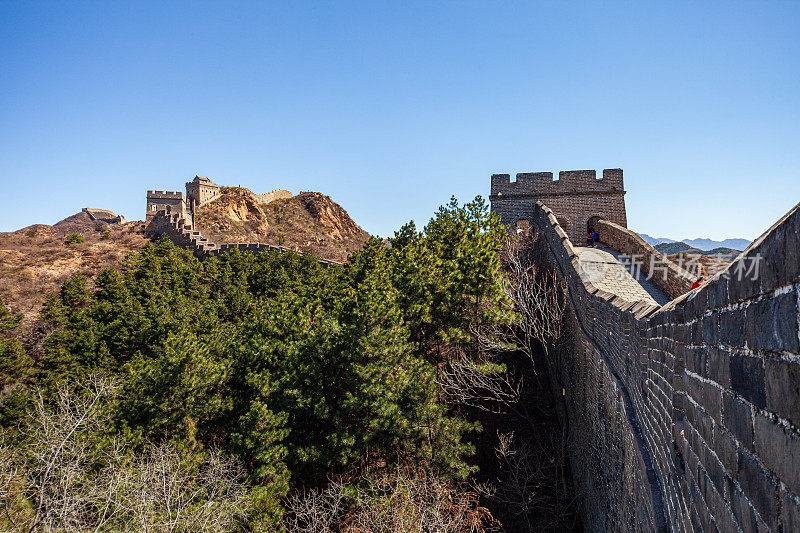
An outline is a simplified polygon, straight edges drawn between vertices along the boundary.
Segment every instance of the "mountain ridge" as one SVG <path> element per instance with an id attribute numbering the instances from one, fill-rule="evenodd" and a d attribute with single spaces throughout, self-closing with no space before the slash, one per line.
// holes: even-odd
<path id="1" fill-rule="evenodd" d="M 692 248 L 704 251 L 709 251 L 718 248 L 728 248 L 741 251 L 745 249 L 750 245 L 751 241 L 743 238 L 729 238 L 721 240 L 715 240 L 706 238 L 682 239 L 674 239 L 662 237 L 653 237 L 644 233 L 638 233 L 644 240 L 653 246 L 671 243 L 683 243 Z"/>

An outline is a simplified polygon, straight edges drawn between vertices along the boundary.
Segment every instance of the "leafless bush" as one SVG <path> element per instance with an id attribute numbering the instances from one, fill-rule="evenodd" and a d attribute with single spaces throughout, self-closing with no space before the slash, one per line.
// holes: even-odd
<path id="1" fill-rule="evenodd" d="M 532 242 L 526 238 L 508 238 L 502 253 L 504 269 L 497 274 L 496 282 L 507 297 L 488 308 L 495 319 L 488 324 L 473 324 L 471 331 L 478 347 L 474 355 L 454 347 L 447 363 L 439 372 L 439 382 L 451 402 L 495 413 L 511 411 L 523 418 L 528 418 L 527 409 L 520 405 L 524 377 L 518 373 L 511 372 L 500 358 L 506 353 L 521 351 L 534 363 L 534 349 L 542 349 L 546 354 L 557 342 L 561 334 L 561 323 L 566 304 L 566 284 L 551 274 L 538 271 L 531 260 Z"/>
<path id="2" fill-rule="evenodd" d="M 284 518 L 284 527 L 287 533 L 323 533 L 334 531 L 335 527 L 339 526 L 344 518 L 348 497 L 346 485 L 339 481 L 334 481 L 322 490 L 313 490 L 293 493 L 286 502 L 287 513 Z"/>
<path id="3" fill-rule="evenodd" d="M 66 385 L 59 387 L 54 409 L 48 407 L 40 391 L 35 395 L 34 412 L 21 431 L 25 439 L 24 449 L 14 451 L 24 453 L 16 462 L 20 465 L 21 481 L 19 488 L 21 497 L 31 505 L 31 513 L 23 518 L 22 524 L 31 531 L 38 529 L 46 531 L 63 530 L 68 531 L 86 529 L 91 521 L 101 528 L 109 518 L 93 516 L 93 509 L 106 507 L 107 494 L 90 480 L 95 458 L 94 444 L 86 435 L 100 428 L 106 417 L 102 409 L 104 400 L 115 392 L 117 385 L 108 380 L 92 377 L 83 383 L 83 394 L 75 394 Z"/>
<path id="4" fill-rule="evenodd" d="M 357 489 L 351 489 L 339 482 L 333 483 L 323 491 L 314 491 L 290 498 L 287 504 L 288 511 L 284 526 L 289 533 L 330 531 L 335 528 L 350 533 L 385 532 L 390 533 L 422 532 L 439 533 L 475 533 L 484 532 L 498 525 L 490 513 L 478 505 L 478 494 L 468 491 L 463 491 L 427 472 L 398 472 L 394 474 L 366 478 L 360 482 Z"/>
<path id="5" fill-rule="evenodd" d="M 505 525 L 512 530 L 538 531 L 545 530 L 561 531 L 573 525 L 567 523 L 573 516 L 571 509 L 575 495 L 553 494 L 559 487 L 549 486 L 552 481 L 561 477 L 560 468 L 560 459 L 549 452 L 554 446 L 540 445 L 534 446 L 528 441 L 517 441 L 512 431 L 506 434 L 498 433 L 498 444 L 495 451 L 499 467 L 496 477 L 497 481 L 477 484 L 476 491 L 488 501 L 503 509 L 516 522 Z M 558 435 L 540 436 L 554 445 Z"/>
<path id="6" fill-rule="evenodd" d="M 438 377 L 439 382 L 449 403 L 462 405 L 493 413 L 498 413 L 511 411 L 527 419 L 527 412 L 521 404 L 523 379 L 510 372 L 505 365 L 495 362 L 496 355 L 486 352 L 480 352 L 475 356 L 471 356 L 461 350 L 456 350 L 447 363 L 440 370 Z"/>
<path id="7" fill-rule="evenodd" d="M 531 259 L 533 242 L 525 237 L 508 237 L 502 251 L 502 261 L 505 268 L 496 276 L 496 282 L 506 296 L 506 300 L 494 306 L 490 310 L 498 319 L 491 325 L 476 325 L 472 331 L 483 352 L 495 352 L 509 350 L 521 350 L 532 360 L 535 347 L 543 349 L 546 354 L 560 336 L 562 319 L 566 304 L 566 283 L 552 273 L 538 270 Z M 516 327 L 509 328 L 507 324 L 512 324 Z"/>
<path id="8" fill-rule="evenodd" d="M 215 453 L 195 464 L 187 464 L 175 450 L 166 444 L 151 447 L 142 455 L 134 456 L 118 441 L 107 442 L 100 431 L 108 416 L 108 401 L 120 388 L 112 381 L 94 376 L 83 381 L 77 393 L 65 385 L 58 388 L 53 408 L 46 403 L 41 392 L 36 393 L 33 412 L 21 431 L 23 443 L 15 448 L 0 445 L 0 492 L 5 508 L 4 520 L 16 531 L 98 531 L 102 530 L 171 532 L 176 531 L 230 531 L 245 517 L 245 491 L 242 466 Z"/>
<path id="9" fill-rule="evenodd" d="M 118 521 L 125 524 L 124 531 L 195 531 L 200 532 L 231 531 L 246 517 L 245 487 L 242 482 L 244 472 L 240 465 L 213 452 L 197 470 L 191 465 L 186 465 L 177 452 L 167 445 L 153 446 L 147 453 L 137 458 L 129 468 L 117 468 L 107 474 L 104 484 L 118 514 Z"/>

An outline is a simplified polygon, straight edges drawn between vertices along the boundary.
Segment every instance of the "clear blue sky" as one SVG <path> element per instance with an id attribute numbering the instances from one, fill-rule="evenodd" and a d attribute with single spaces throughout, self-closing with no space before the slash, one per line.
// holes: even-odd
<path id="1" fill-rule="evenodd" d="M 800 200 L 800 1 L 722 2 L 376 2 L 173 3 L 166 7 L 154 2 L 39 3 L 0 0 L 0 181 L 3 193 L 0 230 L 9 231 L 34 223 L 53 223 L 87 206 L 112 209 L 131 219 L 143 219 L 146 189 L 179 189 L 197 173 L 223 184 L 246 186 L 259 193 L 272 189 L 317 190 L 334 197 L 369 233 L 387 235 L 411 218 L 423 224 L 452 194 L 463 200 L 488 195 L 490 174 L 618 167 L 625 169 L 629 226 L 654 236 L 755 238 Z"/>

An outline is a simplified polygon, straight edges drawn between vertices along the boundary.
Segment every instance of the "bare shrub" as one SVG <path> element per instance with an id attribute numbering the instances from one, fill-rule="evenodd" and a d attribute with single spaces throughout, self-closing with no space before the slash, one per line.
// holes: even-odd
<path id="1" fill-rule="evenodd" d="M 283 525 L 287 533 L 321 533 L 333 531 L 340 525 L 344 518 L 348 500 L 352 500 L 352 495 L 348 495 L 347 487 L 340 481 L 333 481 L 325 489 L 296 492 L 289 497 L 285 504 L 287 511 L 283 521 Z"/>
<path id="2" fill-rule="evenodd" d="M 496 278 L 496 282 L 508 299 L 489 310 L 499 318 L 492 326 L 476 325 L 472 331 L 483 352 L 494 352 L 512 350 L 522 350 L 532 361 L 534 349 L 540 348 L 547 354 L 560 337 L 562 320 L 566 305 L 567 284 L 553 273 L 537 269 L 532 259 L 533 251 L 533 240 L 526 237 L 508 237 L 501 253 L 504 269 Z M 514 324 L 515 327 L 509 328 L 504 324 Z"/>
<path id="3" fill-rule="evenodd" d="M 213 452 L 206 458 L 187 462 L 168 444 L 148 447 L 144 454 L 132 455 L 121 442 L 107 437 L 101 431 L 109 416 L 108 402 L 120 389 L 116 383 L 105 378 L 92 376 L 81 382 L 78 393 L 65 385 L 59 386 L 53 407 L 48 405 L 40 392 L 36 392 L 33 413 L 20 431 L 24 441 L 14 449 L 0 444 L 0 487 L 7 523 L 16 531 L 158 531 L 231 531 L 246 518 L 246 491 L 243 468 L 236 462 Z"/>
<path id="4" fill-rule="evenodd" d="M 196 531 L 200 532 L 231 531 L 246 519 L 246 506 L 243 468 L 238 463 L 224 458 L 217 453 L 213 453 L 198 467 L 185 464 L 179 454 L 168 445 L 163 444 L 151 448 L 135 460 L 129 468 L 115 468 L 105 474 L 104 485 L 117 513 L 117 520 L 124 524 L 124 531 Z"/>
<path id="5" fill-rule="evenodd" d="M 546 356 L 560 338 L 562 318 L 566 307 L 566 284 L 551 273 L 538 271 L 531 259 L 533 242 L 527 238 L 508 238 L 502 252 L 504 270 L 497 274 L 496 282 L 507 298 L 491 306 L 488 310 L 497 318 L 489 324 L 472 324 L 471 331 L 477 347 L 475 354 L 467 354 L 463 350 L 455 349 L 439 373 L 439 382 L 449 402 L 495 413 L 510 411 L 524 419 L 528 419 L 527 407 L 521 404 L 524 377 L 511 371 L 502 359 L 504 354 L 520 351 L 534 364 L 534 350 L 541 349 Z"/>
<path id="6" fill-rule="evenodd" d="M 442 533 L 477 533 L 491 530 L 499 526 L 489 512 L 478 504 L 478 495 L 474 492 L 462 490 L 426 471 L 421 470 L 413 472 L 405 471 L 365 478 L 353 489 L 340 482 L 333 482 L 323 491 L 313 491 L 294 496 L 287 501 L 287 513 L 283 524 L 288 533 L 340 531 L 354 533 L 381 532 L 394 533 L 419 532 Z"/>
<path id="7" fill-rule="evenodd" d="M 542 445 L 541 441 L 535 447 L 529 442 L 515 439 L 514 432 L 504 434 L 498 433 L 498 444 L 495 450 L 498 463 L 497 481 L 476 484 L 476 491 L 487 500 L 502 508 L 508 516 L 512 516 L 515 523 L 503 524 L 510 530 L 542 530 L 563 531 L 572 527 L 573 514 L 571 510 L 576 496 L 564 494 L 553 494 L 553 490 L 559 490 L 550 482 L 561 477 L 559 458 L 548 451 L 557 446 L 558 434 L 542 435 L 538 438 L 550 441 L 550 445 Z"/>

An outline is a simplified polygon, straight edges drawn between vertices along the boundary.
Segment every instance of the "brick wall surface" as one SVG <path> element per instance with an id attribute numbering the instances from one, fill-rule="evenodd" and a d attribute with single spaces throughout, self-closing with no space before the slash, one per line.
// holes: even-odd
<path id="1" fill-rule="evenodd" d="M 627 224 L 626 213 L 624 201 L 623 174 L 621 169 L 605 169 L 602 174 L 602 178 L 596 178 L 595 170 L 565 171 L 559 172 L 559 179 L 553 180 L 553 173 L 545 172 L 516 174 L 516 182 L 511 182 L 509 174 L 496 174 L 492 176 L 490 200 L 494 211 L 499 212 L 504 223 L 512 224 L 526 217 L 536 200 L 543 200 L 559 219 L 562 227 L 574 243 L 581 244 L 586 241 L 589 218 L 599 217 L 616 223 L 625 228 Z"/>
<path id="2" fill-rule="evenodd" d="M 800 298 L 800 211 L 797 207 L 759 239 L 726 270 L 699 290 L 679 297 L 662 308 L 649 309 L 584 284 L 572 246 L 549 205 L 528 202 L 518 207 L 538 231 L 537 245 L 545 249 L 541 266 L 563 275 L 569 287 L 568 342 L 549 359 L 555 394 L 563 399 L 562 419 L 567 429 L 572 471 L 588 530 L 735 531 L 800 531 L 800 333 L 797 321 Z M 759 263 L 759 276 L 752 280 L 752 263 Z M 749 278 L 736 279 L 739 272 L 751 271 Z"/>

